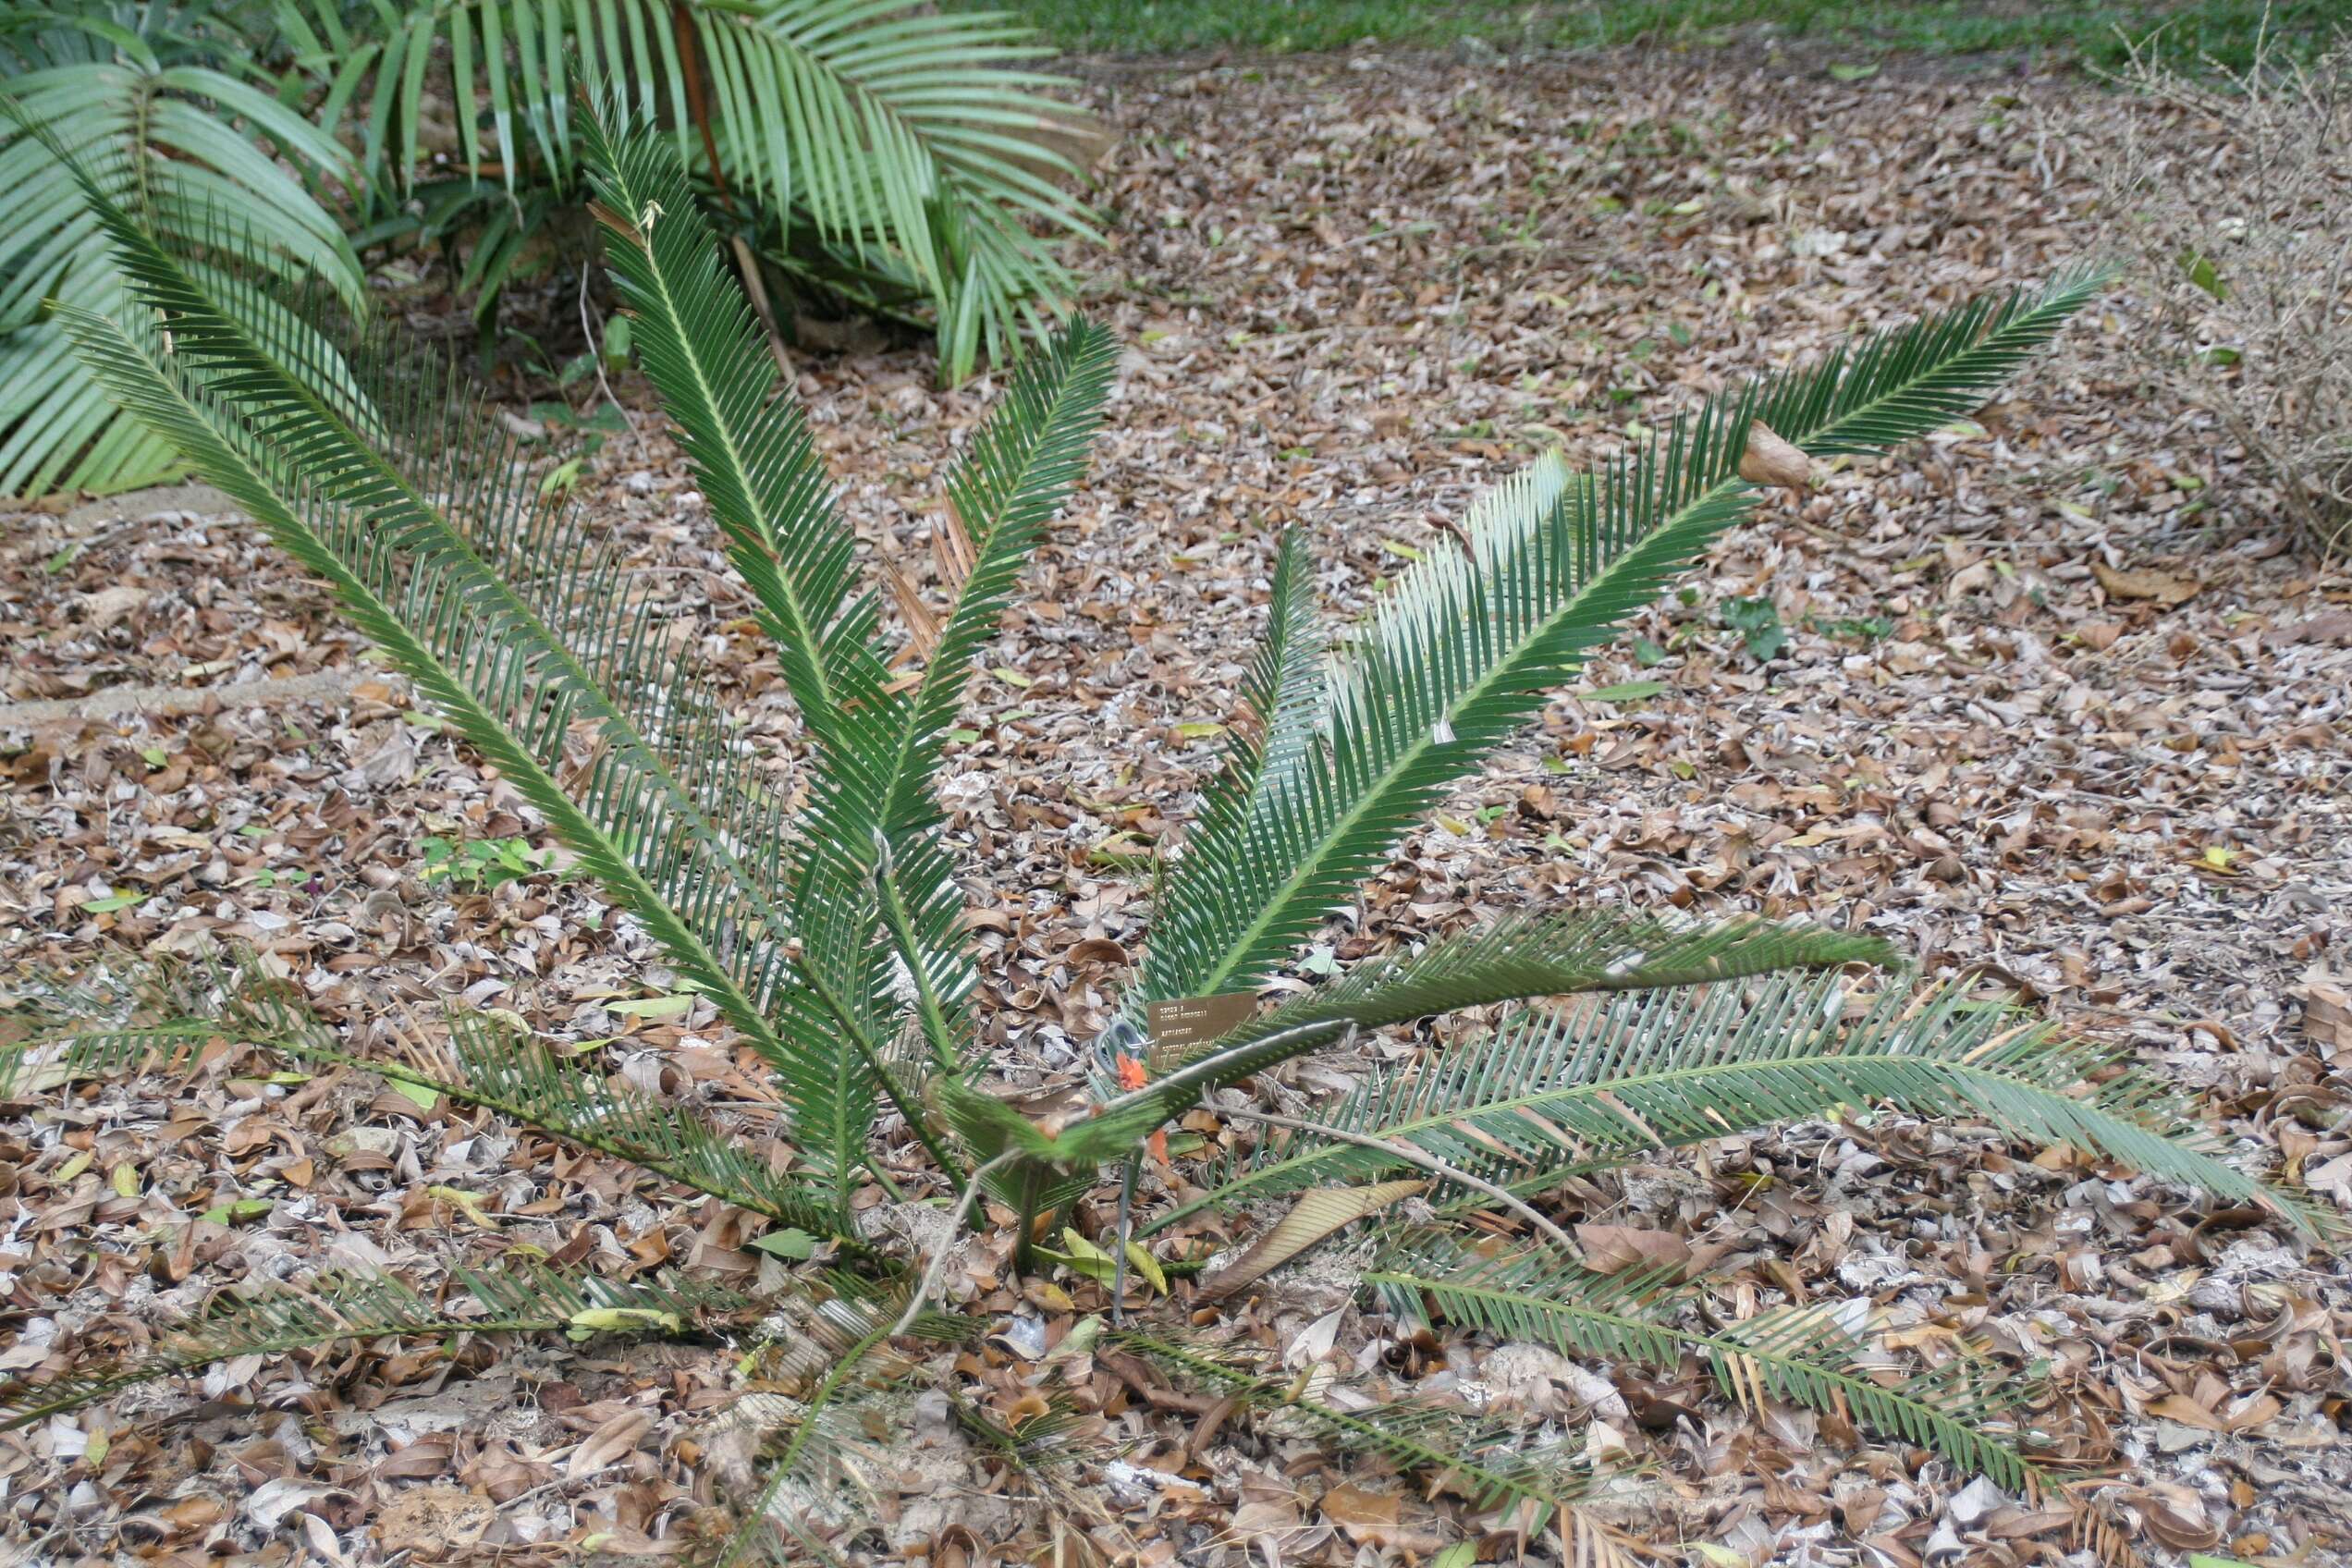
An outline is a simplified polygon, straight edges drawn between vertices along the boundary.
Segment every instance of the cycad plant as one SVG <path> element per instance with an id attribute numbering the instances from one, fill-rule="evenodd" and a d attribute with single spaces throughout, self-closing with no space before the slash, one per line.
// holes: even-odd
<path id="1" fill-rule="evenodd" d="M 1955 311 L 1725 395 L 1590 476 L 1547 458 L 1477 504 L 1461 553 L 1418 562 L 1334 653 L 1318 629 L 1303 542 L 1283 539 L 1247 699 L 1252 717 L 1156 891 L 1157 936 L 1092 1078 L 1018 1107 L 990 1089 L 952 849 L 929 790 L 968 678 L 1040 535 L 1076 484 L 1116 368 L 1107 334 L 1075 324 L 1022 368 L 949 484 L 944 612 L 906 596 L 919 666 L 897 659 L 822 468 L 667 135 L 608 132 L 588 116 L 574 122 L 613 273 L 644 360 L 804 724 L 813 784 L 793 825 L 731 724 L 566 500 L 548 497 L 452 374 L 380 337 L 345 349 L 364 416 L 309 394 L 283 316 L 246 316 L 93 180 L 83 183 L 139 307 L 119 318 L 67 307 L 62 325 L 109 391 L 321 579 L 423 697 L 521 795 L 772 1072 L 781 1126 L 758 1137 L 606 1076 L 499 1016 L 459 1007 L 397 1031 L 398 1054 L 348 1041 L 253 957 L 155 976 L 120 1003 L 87 998 L 2 1056 L 9 1093 L 193 1059 L 222 1041 L 306 1065 L 357 1067 L 511 1119 L 768 1220 L 808 1262 L 753 1301 L 692 1281 L 460 1268 L 432 1292 L 380 1279 L 310 1278 L 295 1294 L 234 1288 L 129 1364 L 78 1366 L 66 1339 L 4 1399 L 18 1426 L 214 1358 L 413 1333 L 718 1334 L 747 1349 L 741 1419 L 767 1428 L 764 1476 L 715 1554 L 722 1562 L 858 1527 L 826 1494 L 910 1378 L 953 1376 L 930 1348 L 982 1330 L 944 1282 L 962 1226 L 1011 1226 L 1023 1267 L 1065 1268 L 1123 1322 L 1085 1326 L 1096 1346 L 1262 1409 L 1264 1420 L 1438 1474 L 1476 1505 L 1564 1520 L 1589 1560 L 1613 1549 L 1577 1505 L 1591 1479 L 1552 1447 L 1433 1403 L 1366 1413 L 1327 1377 L 1270 1376 L 1197 1322 L 1208 1306 L 1355 1221 L 1382 1222 L 1365 1304 L 1645 1366 L 1703 1363 L 1732 1399 L 1836 1409 L 2015 1488 L 2042 1480 L 2016 1378 L 1969 1354 L 1892 1380 L 1873 1362 L 1868 1319 L 1791 1305 L 1733 1322 L 1697 1311 L 1706 1282 L 1594 1268 L 1554 1217 L 1569 1177 L 1740 1130 L 1870 1109 L 1967 1119 L 2314 1223 L 2222 1158 L 2121 1063 L 1960 994 L 1904 985 L 1873 938 L 1744 919 L 1707 925 L 1621 913 L 1534 913 L 1378 961 L 1264 1011 L 1254 998 L 1444 790 L 1537 711 L 1597 643 L 1753 505 L 1764 452 L 1870 453 L 1951 421 L 1982 398 L 2095 291 L 2090 277 Z M 1547 1001 L 1306 1116 L 1266 1113 L 1236 1087 L 1319 1047 L 1449 1011 Z M 954 1221 L 923 1247 L 852 1219 L 869 1170 L 949 1206 Z M 1191 1216 L 1281 1199 L 1288 1209 L 1202 1280 L 1172 1229 Z M 1160 1133 L 1204 1107 L 1226 1121 L 1228 1151 L 1178 1179 Z M 1052 1400 L 1016 1428 L 974 1414 L 971 1426 L 1027 1466 L 1072 1413 Z"/>
<path id="2" fill-rule="evenodd" d="M 178 465 L 171 447 L 108 405 L 42 312 L 47 300 L 116 315 L 123 288 L 56 147 L 94 171 L 141 224 L 178 243 L 236 247 L 241 264 L 325 282 L 354 310 L 366 299 L 361 257 L 411 245 L 440 248 L 485 320 L 504 286 L 546 256 L 550 218 L 578 212 L 583 193 L 579 99 L 627 104 L 666 129 L 745 277 L 937 330 L 942 377 L 955 383 L 1043 335 L 1072 283 L 1054 247 L 1097 231 L 1071 186 L 1088 125 L 1035 65 L 1050 52 L 1005 14 L 886 0 L 474 1 L 403 6 L 372 0 L 19 0 L 0 14 L 0 496 L 151 484 Z"/>

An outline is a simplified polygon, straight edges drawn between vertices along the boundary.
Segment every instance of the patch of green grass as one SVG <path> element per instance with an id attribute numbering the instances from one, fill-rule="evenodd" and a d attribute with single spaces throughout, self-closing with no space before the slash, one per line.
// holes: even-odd
<path id="1" fill-rule="evenodd" d="M 2249 62 L 2266 10 L 2264 0 L 2097 0 L 2085 4 L 1989 8 L 1978 0 L 1606 0 L 1584 6 L 1540 0 L 957 0 L 957 4 L 1003 6 L 1040 27 L 1053 43 L 1073 52 L 1153 55 L 1224 48 L 1279 53 L 1337 50 L 1369 41 L 1433 47 L 1474 37 L 1501 47 L 1608 45 L 1644 42 L 1721 44 L 1757 27 L 1863 51 L 1900 51 L 1945 55 L 2027 53 L 2057 55 L 2076 63 L 2111 68 L 2126 59 L 2126 43 L 2162 31 L 2159 51 L 2190 65 L 2208 57 L 2236 69 Z M 2267 6 L 2273 31 L 2299 49 L 2318 43 L 2346 18 L 2342 0 L 2274 0 Z"/>

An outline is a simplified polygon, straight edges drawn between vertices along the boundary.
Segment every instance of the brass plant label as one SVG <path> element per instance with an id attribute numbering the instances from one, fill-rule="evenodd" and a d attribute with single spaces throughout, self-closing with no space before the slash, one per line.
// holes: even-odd
<path id="1" fill-rule="evenodd" d="M 1178 1049 L 1207 1043 L 1232 1031 L 1256 1014 L 1256 993 L 1243 992 L 1149 1003 L 1146 1011 L 1151 1042 L 1155 1050 Z"/>

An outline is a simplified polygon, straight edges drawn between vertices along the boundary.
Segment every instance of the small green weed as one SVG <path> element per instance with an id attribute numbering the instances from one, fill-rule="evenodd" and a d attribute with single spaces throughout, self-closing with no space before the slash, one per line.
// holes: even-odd
<path id="1" fill-rule="evenodd" d="M 467 890 L 489 892 L 509 882 L 556 871 L 553 849 L 534 849 L 522 838 L 458 840 L 429 835 L 420 845 L 425 864 L 422 876 L 427 883 L 445 881 Z"/>
<path id="2" fill-rule="evenodd" d="M 1748 655 L 1760 665 L 1779 656 L 1788 646 L 1789 639 L 1771 597 L 1765 596 L 1727 600 L 1719 609 L 1719 624 L 1740 634 Z"/>

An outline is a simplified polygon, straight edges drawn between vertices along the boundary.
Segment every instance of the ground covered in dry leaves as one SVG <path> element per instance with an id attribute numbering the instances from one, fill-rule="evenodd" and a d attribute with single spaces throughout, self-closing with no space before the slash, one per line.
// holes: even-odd
<path id="1" fill-rule="evenodd" d="M 1844 83 L 1812 61 L 1611 56 L 1520 65 L 1367 55 L 1095 67 L 1087 89 L 1124 138 L 1102 173 L 1118 243 L 1093 263 L 1091 302 L 1131 346 L 1101 458 L 976 684 L 946 774 L 1002 1066 L 1021 1084 L 1069 1074 L 1141 946 L 1148 855 L 1192 811 L 1258 626 L 1277 529 L 1305 529 L 1336 618 L 1356 612 L 1488 483 L 1552 441 L 1588 458 L 1705 389 L 1969 293 L 2048 276 L 2090 251 L 2076 83 L 1899 69 Z M 2346 908 L 2352 903 L 2352 582 L 2281 554 L 2260 497 L 2199 423 L 2141 395 L 2122 351 L 2138 318 L 2120 296 L 1971 426 L 1772 500 L 1405 849 L 1301 966 L 1302 977 L 1506 911 L 1573 901 L 1812 914 L 1892 936 L 1934 974 L 1978 976 L 2194 1087 L 2238 1151 L 2330 1202 L 2352 1202 Z M 545 870 L 485 891 L 435 871 L 431 843 L 543 842 L 530 813 L 379 673 L 318 589 L 200 493 L 12 519 L 1 545 L 0 926 L 10 973 L 234 937 L 278 954 L 330 1018 L 376 1029 L 393 1002 L 447 996 L 512 1010 L 635 1083 L 762 1117 L 757 1073 L 584 882 Z M 1871 1301 L 1895 1362 L 1969 1336 L 2053 1378 L 2040 1423 L 2125 1537 L 2161 1562 L 2205 1550 L 2267 1562 L 2346 1562 L 2352 1498 L 2342 1350 L 2352 1281 L 2260 1219 L 1971 1130 L 1880 1120 L 1740 1139 L 1562 1194 L 1562 1215 L 1668 1234 L 1711 1260 L 1727 1315 L 1760 1300 Z M 36 1561 L 561 1562 L 602 1543 L 674 1551 L 727 1467 L 700 1462 L 735 1373 L 723 1350 L 389 1345 L 233 1365 L 0 1440 L 0 1536 Z M 618 1274 L 680 1265 L 748 1285 L 763 1265 L 735 1215 L 355 1072 L 270 1084 L 255 1059 L 9 1106 L 0 1125 L 0 1371 L 21 1375 L 125 1348 L 221 1287 L 326 1268 L 389 1268 L 430 1288 L 451 1260 L 540 1253 Z M 2062 1508 L 2004 1497 L 1900 1443 L 1784 1409 L 1751 1421 L 1705 1388 L 1347 1313 L 1345 1252 L 1200 1315 L 1297 1362 L 1326 1354 L 1370 1391 L 1414 1390 L 1525 1414 L 1648 1479 L 1620 1523 L 1672 1562 L 2025 1563 L 2075 1552 Z M 880 1541 L 944 1566 L 1095 1549 L 1149 1564 L 1403 1561 L 1481 1529 L 1459 1503 L 1076 1358 L 1042 1375 L 1096 1418 L 1037 1509 L 1034 1482 L 972 1450 L 934 1395 L 872 1462 Z M 798 731 L 676 449 L 640 416 L 591 463 L 587 500 L 668 610 L 679 650 L 718 670 L 788 788 Z M 989 394 L 934 392 L 919 349 L 805 357 L 799 381 L 865 544 L 921 571 L 946 457 Z M 955 1372 L 970 1400 L 1011 1415 L 1096 1287 L 1018 1281 L 982 1250 L 949 1280 L 1001 1325 Z M 293 700 L 85 718 L 59 702 L 141 682 L 190 692 L 325 672 Z M 1264 1091 L 1296 1105 L 1363 1065 L 1318 1060 Z"/>

